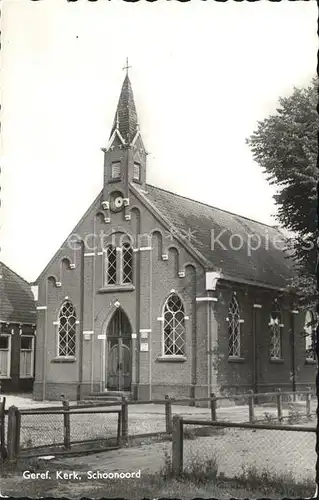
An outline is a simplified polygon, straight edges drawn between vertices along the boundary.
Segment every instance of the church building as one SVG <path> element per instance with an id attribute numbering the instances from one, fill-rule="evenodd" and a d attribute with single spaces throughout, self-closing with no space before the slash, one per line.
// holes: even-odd
<path id="1" fill-rule="evenodd" d="M 176 397 L 207 397 L 212 393 L 229 395 L 248 391 L 267 392 L 279 388 L 286 391 L 301 390 L 315 383 L 316 362 L 311 347 L 311 336 L 304 337 L 313 313 L 295 310 L 294 298 L 287 290 L 287 283 L 293 273 L 292 266 L 283 249 L 285 236 L 278 229 L 147 184 L 147 153 L 140 129 L 130 79 L 127 73 L 122 86 L 108 145 L 104 151 L 104 178 L 102 190 L 36 281 L 38 288 L 34 398 L 54 400 L 63 395 L 70 400 L 78 400 L 95 394 L 126 394 L 134 400 L 162 399 L 166 394 Z"/>

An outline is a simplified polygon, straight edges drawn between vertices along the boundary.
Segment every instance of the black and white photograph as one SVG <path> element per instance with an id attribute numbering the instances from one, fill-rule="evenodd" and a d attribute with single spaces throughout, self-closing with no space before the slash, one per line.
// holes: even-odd
<path id="1" fill-rule="evenodd" d="M 2 0 L 0 4 L 0 138 L 1 144 L 0 167 L 0 496 L 19 498 L 182 498 L 319 498 L 319 431 L 317 436 L 318 353 L 317 214 L 318 151 L 317 2 L 261 1 L 256 2 L 80 0 Z"/>

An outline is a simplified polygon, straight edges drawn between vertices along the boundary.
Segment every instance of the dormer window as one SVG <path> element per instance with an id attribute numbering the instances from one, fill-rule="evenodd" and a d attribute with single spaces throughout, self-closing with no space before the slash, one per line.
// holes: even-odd
<path id="1" fill-rule="evenodd" d="M 133 171 L 133 180 L 136 181 L 140 181 L 141 173 L 141 167 L 139 163 L 134 162 Z"/>
<path id="2" fill-rule="evenodd" d="M 119 162 L 113 162 L 112 165 L 111 171 L 111 175 L 113 180 L 115 179 L 119 179 L 121 176 L 121 163 Z"/>

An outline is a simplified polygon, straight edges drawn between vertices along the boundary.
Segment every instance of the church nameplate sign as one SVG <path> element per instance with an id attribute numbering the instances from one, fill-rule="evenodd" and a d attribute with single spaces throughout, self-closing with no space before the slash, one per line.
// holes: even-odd
<path id="1" fill-rule="evenodd" d="M 141 343 L 140 346 L 140 351 L 142 351 L 147 352 L 148 350 L 148 343 Z"/>

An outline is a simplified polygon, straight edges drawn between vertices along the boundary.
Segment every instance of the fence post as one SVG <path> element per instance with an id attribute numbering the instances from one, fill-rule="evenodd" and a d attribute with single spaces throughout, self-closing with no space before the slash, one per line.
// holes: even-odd
<path id="1" fill-rule="evenodd" d="M 8 455 L 7 457 L 9 461 L 14 461 L 16 458 L 16 436 L 17 432 L 16 419 L 16 415 L 17 407 L 13 406 L 10 406 L 8 412 L 8 417 L 7 440 L 7 451 Z"/>
<path id="2" fill-rule="evenodd" d="M 280 394 L 281 390 L 282 389 L 277 389 L 277 396 L 276 394 L 277 402 L 277 407 L 278 421 L 281 422 L 283 418 L 282 405 L 282 395 Z"/>
<path id="3" fill-rule="evenodd" d="M 172 476 L 177 477 L 181 475 L 183 471 L 183 421 L 182 417 L 175 415 L 173 418 L 172 443 Z"/>
<path id="4" fill-rule="evenodd" d="M 166 400 L 165 405 L 165 409 L 166 427 L 166 433 L 172 433 L 172 405 L 170 399 L 168 395 L 165 395 L 165 400 Z"/>
<path id="5" fill-rule="evenodd" d="M 253 390 L 249 390 L 248 393 L 249 393 L 248 397 L 249 415 L 249 422 L 254 424 L 255 420 L 254 403 Z"/>
<path id="6" fill-rule="evenodd" d="M 16 413 L 16 432 L 15 439 L 16 437 L 15 446 L 15 455 L 18 459 L 20 452 L 20 440 L 21 422 L 21 414 L 19 410 L 17 408 Z"/>
<path id="7" fill-rule="evenodd" d="M 216 399 L 216 395 L 213 393 L 211 393 L 210 405 L 211 413 L 211 420 L 213 421 L 217 421 L 216 403 L 217 403 Z"/>
<path id="8" fill-rule="evenodd" d="M 4 397 L 1 402 L 0 405 L 0 454 L 2 461 L 6 460 L 7 456 L 7 452 L 5 444 L 5 404 L 6 398 Z"/>
<path id="9" fill-rule="evenodd" d="M 311 396 L 312 398 L 311 389 L 310 387 L 307 387 L 308 392 L 306 394 L 306 413 L 307 417 L 311 417 Z"/>
<path id="10" fill-rule="evenodd" d="M 62 402 L 64 411 L 63 415 L 64 421 L 64 447 L 65 449 L 69 449 L 71 448 L 70 441 L 70 420 L 69 407 L 69 403 L 65 398 Z"/>
<path id="11" fill-rule="evenodd" d="M 122 419 L 122 426 L 121 424 L 122 430 L 122 439 L 124 443 L 126 443 L 128 439 L 128 407 L 127 400 L 123 395 L 122 397 L 122 415 L 121 413 Z"/>

